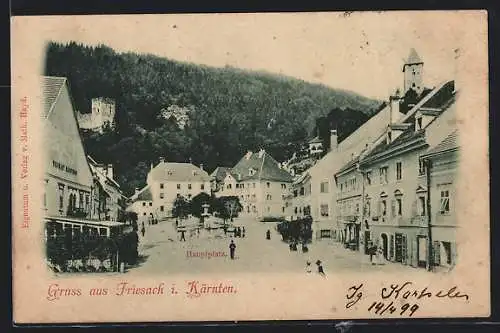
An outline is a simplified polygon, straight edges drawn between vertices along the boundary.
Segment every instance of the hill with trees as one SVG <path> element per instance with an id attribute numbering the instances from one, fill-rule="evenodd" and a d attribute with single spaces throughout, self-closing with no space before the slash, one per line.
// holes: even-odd
<path id="1" fill-rule="evenodd" d="M 208 172 L 219 166 L 233 166 L 247 150 L 255 150 L 263 148 L 279 161 L 287 159 L 311 136 L 317 135 L 316 120 L 329 114 L 331 110 L 341 110 L 344 126 L 338 129 L 340 134 L 351 132 L 376 112 L 381 103 L 348 91 L 337 90 L 318 84 L 312 84 L 298 79 L 270 73 L 250 71 L 228 67 L 217 68 L 180 62 L 147 54 L 119 53 L 104 45 L 90 46 L 74 43 L 63 44 L 51 42 L 47 45 L 45 75 L 68 77 L 76 109 L 83 114 L 91 111 L 91 98 L 98 97 L 114 98 L 116 102 L 115 130 L 105 130 L 103 134 L 93 133 L 83 133 L 85 147 L 88 153 L 101 162 L 113 164 L 118 181 L 128 195 L 132 194 L 135 187 L 143 187 L 151 163 L 156 164 L 160 156 L 171 162 L 181 162 L 191 160 L 196 164 L 203 163 Z M 174 117 L 164 115 L 181 115 L 186 122 L 181 127 Z"/>

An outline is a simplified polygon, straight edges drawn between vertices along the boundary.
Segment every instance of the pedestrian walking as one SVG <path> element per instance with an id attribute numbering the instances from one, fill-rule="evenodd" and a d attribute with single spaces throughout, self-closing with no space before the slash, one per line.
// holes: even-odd
<path id="1" fill-rule="evenodd" d="M 322 263 L 319 259 L 318 261 L 317 259 L 316 264 L 318 268 L 318 273 L 324 277 L 326 276 L 324 272 L 323 265 L 322 267 Z"/>
<path id="2" fill-rule="evenodd" d="M 266 239 L 270 240 L 271 238 L 271 234 L 269 228 L 266 233 Z"/>
<path id="3" fill-rule="evenodd" d="M 244 239 L 245 235 L 245 227 L 242 227 L 242 236 Z"/>
<path id="4" fill-rule="evenodd" d="M 181 230 L 181 236 L 180 241 L 186 241 L 185 236 L 185 230 Z"/>
<path id="5" fill-rule="evenodd" d="M 145 235 L 145 228 L 144 223 L 142 223 L 141 234 L 142 232 L 142 237 L 146 236 Z"/>
<path id="6" fill-rule="evenodd" d="M 308 261 L 306 263 L 306 273 L 311 273 L 312 271 L 311 263 L 312 262 Z"/>
<path id="7" fill-rule="evenodd" d="M 233 261 L 234 259 L 235 252 L 236 246 L 237 245 L 235 245 L 233 240 L 232 239 L 229 246 L 230 252 L 230 257 Z"/>

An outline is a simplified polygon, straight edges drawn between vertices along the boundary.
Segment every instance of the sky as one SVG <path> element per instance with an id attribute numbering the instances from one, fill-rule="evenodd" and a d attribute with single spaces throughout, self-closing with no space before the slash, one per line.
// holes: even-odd
<path id="1" fill-rule="evenodd" d="M 340 12 L 233 14 L 194 14 L 90 16 L 62 17 L 54 16 L 38 18 L 37 33 L 45 39 L 62 42 L 75 41 L 90 45 L 104 44 L 120 52 L 129 51 L 152 54 L 182 61 L 219 67 L 230 66 L 247 69 L 279 73 L 315 83 L 321 83 L 330 87 L 353 91 L 371 98 L 385 99 L 398 88 L 402 89 L 403 79 L 402 68 L 411 48 L 415 48 L 424 62 L 424 82 L 429 88 L 445 80 L 453 79 L 455 71 L 454 50 L 460 47 L 462 34 L 467 24 L 457 12 L 366 12 L 344 13 Z"/>

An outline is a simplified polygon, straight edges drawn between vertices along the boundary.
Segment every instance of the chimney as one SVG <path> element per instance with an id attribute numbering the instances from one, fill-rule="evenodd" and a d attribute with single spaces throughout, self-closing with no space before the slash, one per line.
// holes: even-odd
<path id="1" fill-rule="evenodd" d="M 394 95 L 390 96 L 390 120 L 389 124 L 394 124 L 398 122 L 402 117 L 403 115 L 400 111 L 400 102 L 401 98 L 400 96 L 399 89 L 397 89 Z"/>
<path id="2" fill-rule="evenodd" d="M 165 158 L 164 157 L 160 157 L 159 159 L 159 163 L 164 163 L 165 162 Z"/>
<path id="3" fill-rule="evenodd" d="M 189 163 L 192 164 L 192 158 L 190 156 L 189 161 Z"/>
<path id="4" fill-rule="evenodd" d="M 202 164 L 201 162 L 199 168 L 202 170 L 204 170 L 203 166 L 203 162 Z"/>
<path id="5" fill-rule="evenodd" d="M 108 164 L 107 167 L 106 176 L 110 178 L 111 179 L 113 179 L 113 168 L 112 164 Z"/>
<path id="6" fill-rule="evenodd" d="M 335 130 L 331 129 L 333 130 L 330 130 L 330 151 L 336 151 L 338 146 L 338 136 L 336 128 Z"/>

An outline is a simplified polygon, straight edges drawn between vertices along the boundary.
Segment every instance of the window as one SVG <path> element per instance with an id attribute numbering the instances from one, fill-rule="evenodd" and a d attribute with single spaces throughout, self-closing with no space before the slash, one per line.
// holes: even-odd
<path id="1" fill-rule="evenodd" d="M 146 214 L 146 212 L 144 212 L 143 215 L 144 217 Z"/>
<path id="2" fill-rule="evenodd" d="M 152 206 L 152 202 L 149 202 L 149 206 L 151 207 Z"/>
<path id="3" fill-rule="evenodd" d="M 387 203 L 385 199 L 384 198 L 381 202 L 381 214 L 382 216 L 386 216 L 387 212 Z"/>
<path id="4" fill-rule="evenodd" d="M 188 190 L 191 190 L 192 188 L 192 184 L 188 184 Z"/>
<path id="5" fill-rule="evenodd" d="M 270 182 L 267 182 L 266 184 L 267 188 L 270 188 Z"/>
<path id="6" fill-rule="evenodd" d="M 304 187 L 301 187 L 300 190 L 300 194 L 302 197 L 305 193 Z"/>
<path id="7" fill-rule="evenodd" d="M 253 183 L 253 188 L 256 188 L 256 183 Z"/>
<path id="8" fill-rule="evenodd" d="M 269 194 L 267 194 L 266 199 L 267 200 L 271 200 L 272 198 L 273 197 Z"/>
<path id="9" fill-rule="evenodd" d="M 420 196 L 418 199 L 418 210 L 419 208 L 418 214 L 421 216 L 425 216 L 426 214 L 426 205 L 425 198 L 424 196 Z"/>
<path id="10" fill-rule="evenodd" d="M 281 188 L 284 189 L 286 189 L 286 184 L 281 184 Z"/>
<path id="11" fill-rule="evenodd" d="M 200 187 L 201 190 L 204 190 L 205 188 L 204 184 L 201 184 Z"/>
<path id="12" fill-rule="evenodd" d="M 343 186 L 342 182 L 340 185 L 340 191 L 342 192 L 344 187 Z"/>
<path id="13" fill-rule="evenodd" d="M 164 193 L 160 193 L 159 197 L 161 198 L 159 199 L 163 199 L 164 197 Z"/>
<path id="14" fill-rule="evenodd" d="M 424 175 L 426 170 L 425 168 L 425 164 L 423 160 L 420 159 L 419 162 L 419 175 Z"/>
<path id="15" fill-rule="evenodd" d="M 328 217 L 329 215 L 329 208 L 328 204 L 321 204 L 320 207 L 320 215 L 323 217 Z"/>
<path id="16" fill-rule="evenodd" d="M 143 202 L 142 205 L 145 206 L 146 206 L 146 202 Z"/>
<path id="17" fill-rule="evenodd" d="M 368 216 L 370 216 L 371 212 L 371 204 L 370 199 L 367 199 L 366 202 L 365 214 Z"/>
<path id="18" fill-rule="evenodd" d="M 282 207 L 282 213 L 285 213 L 285 207 Z"/>
<path id="19" fill-rule="evenodd" d="M 181 184 L 177 184 L 177 189 L 181 189 Z"/>
<path id="20" fill-rule="evenodd" d="M 396 180 L 401 180 L 402 178 L 402 162 L 397 162 L 396 165 Z"/>
<path id="21" fill-rule="evenodd" d="M 160 206 L 160 211 L 163 212 L 164 210 L 164 206 L 162 206 L 164 205 Z"/>
<path id="22" fill-rule="evenodd" d="M 226 187 L 227 189 L 231 189 L 232 187 L 231 183 L 230 185 L 229 183 Z"/>
<path id="23" fill-rule="evenodd" d="M 293 192 L 294 197 L 297 197 L 298 196 L 298 192 L 299 191 L 295 190 Z"/>
<path id="24" fill-rule="evenodd" d="M 322 182 L 320 185 L 320 192 L 323 193 L 328 193 L 328 184 L 329 186 L 328 182 Z"/>
<path id="25" fill-rule="evenodd" d="M 379 169 L 379 176 L 380 184 L 387 184 L 388 182 L 388 174 L 387 176 L 388 167 L 382 167 L 380 168 Z"/>
<path id="26" fill-rule="evenodd" d="M 421 118 L 417 118 L 417 130 L 421 130 L 422 128 L 422 118 L 420 117 Z"/>
<path id="27" fill-rule="evenodd" d="M 402 198 L 398 197 L 400 198 L 396 198 L 396 212 L 397 216 L 402 216 Z"/>
<path id="28" fill-rule="evenodd" d="M 366 174 L 366 183 L 367 185 L 371 185 L 372 173 L 373 172 L 369 171 Z"/>
<path id="29" fill-rule="evenodd" d="M 188 194 L 188 199 L 191 199 L 192 195 L 190 194 Z"/>
<path id="30" fill-rule="evenodd" d="M 256 194 L 252 194 L 252 199 L 256 199 Z"/>
<path id="31" fill-rule="evenodd" d="M 164 184 L 162 183 L 160 183 L 160 189 L 163 189 L 164 188 Z"/>
<path id="32" fill-rule="evenodd" d="M 64 186 L 63 184 L 59 184 L 59 209 L 62 210 L 64 205 Z"/>
<path id="33" fill-rule="evenodd" d="M 296 206 L 294 209 L 294 213 L 297 214 L 298 213 L 298 209 Z"/>
<path id="34" fill-rule="evenodd" d="M 441 192 L 441 196 L 440 203 L 441 201 L 440 210 L 440 214 L 444 215 L 445 214 L 449 214 L 450 210 L 450 203 L 449 190 L 444 190 L 442 191 Z"/>

